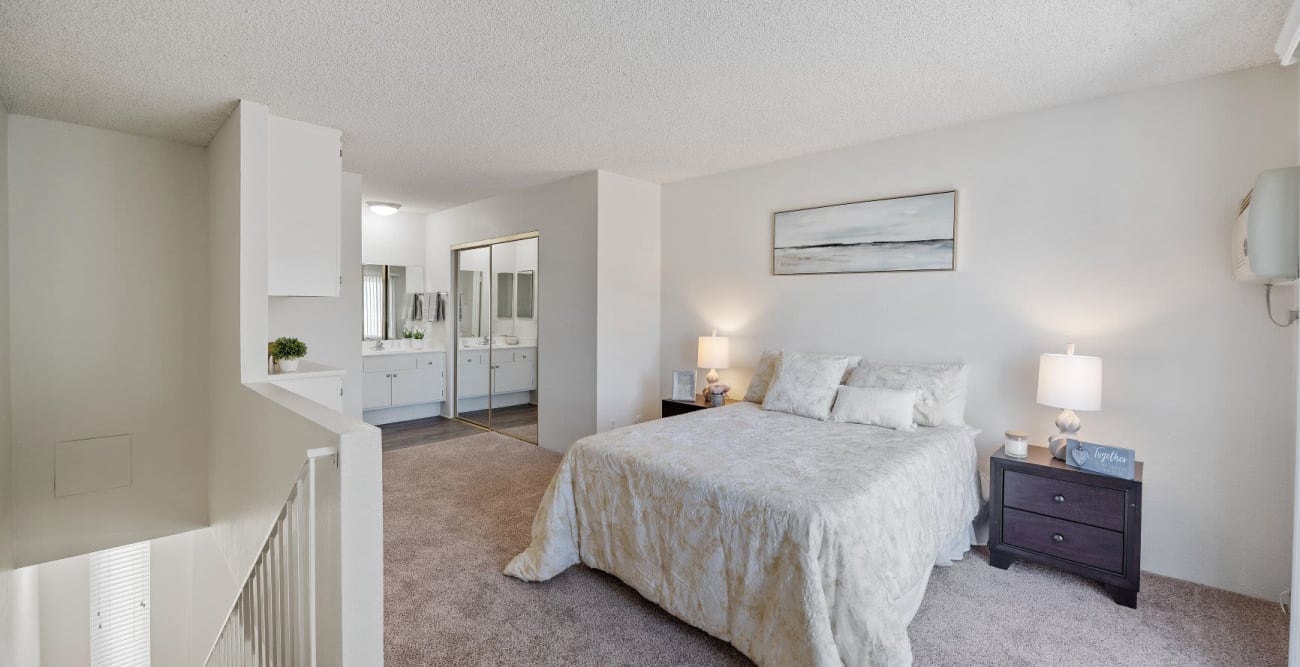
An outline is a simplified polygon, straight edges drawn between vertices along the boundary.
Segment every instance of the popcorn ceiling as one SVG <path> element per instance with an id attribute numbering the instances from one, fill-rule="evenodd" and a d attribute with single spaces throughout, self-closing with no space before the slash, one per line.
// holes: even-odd
<path id="1" fill-rule="evenodd" d="M 1288 0 L 1145 0 L 952 2 L 948 0 L 734 2 L 577 0 L 533 3 L 467 0 L 364 3 L 325 0 L 87 3 L 82 0 L 5 0 L 0 3 L 0 99 L 9 111 L 205 146 L 240 97 L 266 103 L 276 114 L 343 130 L 346 169 L 365 175 L 367 198 L 402 202 L 410 211 L 435 210 L 597 168 L 657 182 L 670 182 L 957 123 L 1035 109 L 1274 62 L 1271 49 L 1285 17 Z"/>

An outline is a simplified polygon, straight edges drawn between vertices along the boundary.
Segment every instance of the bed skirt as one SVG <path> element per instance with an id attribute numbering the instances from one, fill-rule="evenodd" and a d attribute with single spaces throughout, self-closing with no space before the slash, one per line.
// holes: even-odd
<path id="1" fill-rule="evenodd" d="M 949 567 L 957 561 L 962 560 L 964 556 L 976 542 L 976 536 L 973 524 L 968 524 L 943 547 L 936 558 L 934 565 L 938 567 Z M 924 576 L 911 588 L 903 593 L 895 602 L 895 609 L 905 625 L 910 624 L 919 609 L 928 586 L 932 568 L 926 570 Z"/>

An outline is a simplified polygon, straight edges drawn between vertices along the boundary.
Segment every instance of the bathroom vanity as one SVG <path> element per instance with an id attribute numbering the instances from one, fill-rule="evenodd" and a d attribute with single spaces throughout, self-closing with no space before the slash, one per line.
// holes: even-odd
<path id="1" fill-rule="evenodd" d="M 362 368 L 363 415 L 366 423 L 381 424 L 440 415 L 447 391 L 446 352 L 439 350 L 403 348 L 363 351 Z"/>

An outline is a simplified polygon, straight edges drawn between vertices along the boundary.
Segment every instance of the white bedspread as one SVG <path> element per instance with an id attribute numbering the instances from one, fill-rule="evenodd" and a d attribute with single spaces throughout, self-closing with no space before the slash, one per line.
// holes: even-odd
<path id="1" fill-rule="evenodd" d="M 532 544 L 508 564 L 504 573 L 528 581 L 546 580 L 579 562 L 613 574 L 674 615 L 729 643 L 763 666 L 910 665 L 911 643 L 893 602 L 926 575 L 943 545 L 974 519 L 980 501 L 975 449 L 971 433 L 960 427 L 921 428 L 911 434 L 862 425 L 830 423 L 763 410 L 753 403 L 740 403 L 606 432 L 580 440 L 568 451 L 544 496 L 532 526 Z"/>

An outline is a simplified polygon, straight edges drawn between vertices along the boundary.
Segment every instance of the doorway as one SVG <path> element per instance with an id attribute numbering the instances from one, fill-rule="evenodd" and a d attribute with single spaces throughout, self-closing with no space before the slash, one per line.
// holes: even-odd
<path id="1" fill-rule="evenodd" d="M 539 403 L 538 366 L 540 351 L 538 335 L 539 308 L 538 289 L 539 233 L 532 233 L 462 245 L 454 247 L 455 305 L 455 364 L 454 409 L 458 419 L 532 443 L 538 444 Z"/>

